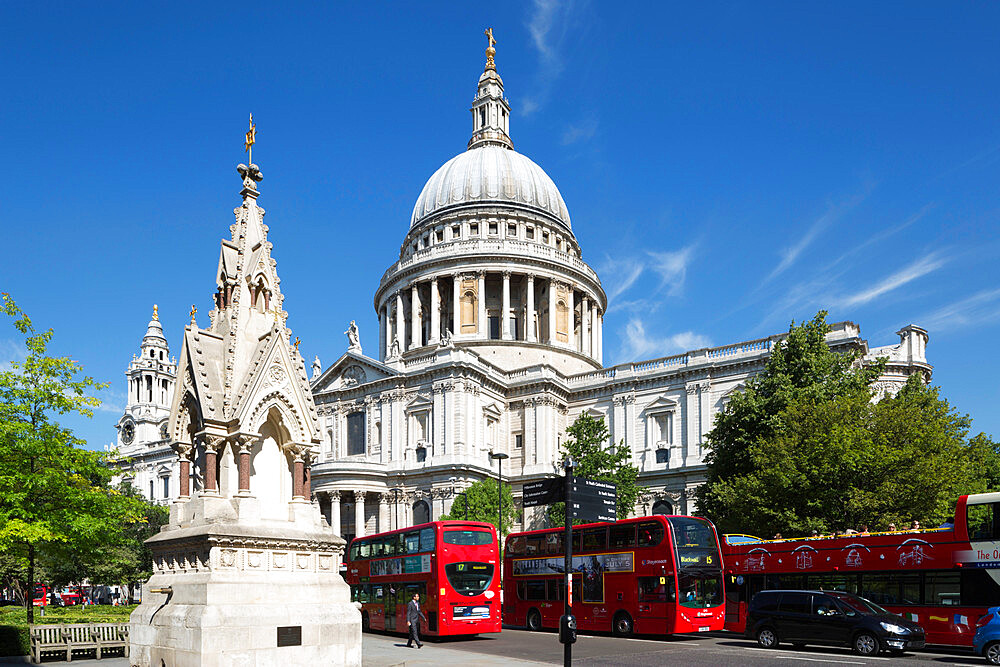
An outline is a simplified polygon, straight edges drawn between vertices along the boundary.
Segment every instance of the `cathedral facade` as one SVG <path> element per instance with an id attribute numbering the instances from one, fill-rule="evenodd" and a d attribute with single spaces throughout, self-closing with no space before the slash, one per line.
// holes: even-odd
<path id="1" fill-rule="evenodd" d="M 613 444 L 628 447 L 645 491 L 633 511 L 637 514 L 694 512 L 693 492 L 704 480 L 705 437 L 716 415 L 751 376 L 762 370 L 772 348 L 784 334 L 648 360 L 603 366 L 603 322 L 609 303 L 598 274 L 586 263 L 566 205 L 556 185 L 539 166 L 516 150 L 510 137 L 510 106 L 490 50 L 472 102 L 473 132 L 466 149 L 433 173 L 418 197 L 397 258 L 383 273 L 372 300 L 379 328 L 378 349 L 364 353 L 354 321 L 348 329 L 348 347 L 330 367 L 313 362 L 310 382 L 318 432 L 311 456 L 311 495 L 334 530 L 347 539 L 433 520 L 449 510 L 457 495 L 477 481 L 500 474 L 519 500 L 523 484 L 559 474 L 560 446 L 569 425 L 582 413 L 605 419 Z M 926 362 L 927 331 L 912 325 L 901 328 L 897 344 L 871 348 L 855 323 L 835 323 L 826 340 L 835 349 L 860 349 L 867 359 L 888 358 L 878 389 L 893 392 L 914 372 L 929 380 L 932 367 Z M 544 507 L 523 511 L 522 528 L 544 527 Z M 155 451 L 158 440 L 144 442 Z"/>

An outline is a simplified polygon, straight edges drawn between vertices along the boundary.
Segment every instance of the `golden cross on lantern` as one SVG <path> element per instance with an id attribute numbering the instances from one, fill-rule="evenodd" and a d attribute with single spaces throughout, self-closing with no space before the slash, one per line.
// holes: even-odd
<path id="1" fill-rule="evenodd" d="M 486 70 L 495 70 L 495 65 L 494 60 L 495 50 L 494 45 L 497 43 L 493 36 L 492 28 L 487 28 L 484 32 L 488 39 L 488 47 L 486 50 L 487 61 L 486 66 Z"/>
<path id="2" fill-rule="evenodd" d="M 158 306 L 154 303 L 153 310 L 153 315 L 152 319 L 158 321 Z"/>
<path id="3" fill-rule="evenodd" d="M 248 163 L 252 165 L 252 147 L 255 142 L 255 125 L 253 121 L 252 112 L 249 117 L 249 128 L 245 138 L 245 151 L 248 152 Z"/>
<path id="4" fill-rule="evenodd" d="M 196 324 L 196 315 L 198 308 L 194 305 L 192 305 L 190 310 L 191 324 L 194 325 Z"/>
<path id="5" fill-rule="evenodd" d="M 299 337 L 296 337 L 294 343 L 294 348 L 297 352 L 300 344 L 300 340 Z"/>

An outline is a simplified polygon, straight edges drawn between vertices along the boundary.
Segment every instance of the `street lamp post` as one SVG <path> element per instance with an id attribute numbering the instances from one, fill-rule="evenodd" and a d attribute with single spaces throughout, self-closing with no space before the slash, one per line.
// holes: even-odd
<path id="1" fill-rule="evenodd" d="M 398 502 L 401 492 L 398 487 L 394 487 L 389 491 L 392 495 L 393 499 L 393 511 L 395 523 L 395 528 L 398 529 Z"/>
<path id="2" fill-rule="evenodd" d="M 502 508 L 502 461 L 510 457 L 506 454 L 501 452 L 495 453 L 491 451 L 489 455 L 491 460 L 496 460 L 498 464 L 498 540 L 499 550 L 502 554 L 503 545 L 502 528 L 503 509 Z M 500 575 L 499 580 L 501 591 L 501 605 L 503 597 L 503 581 L 502 579 L 503 571 L 501 562 L 500 567 Z"/>

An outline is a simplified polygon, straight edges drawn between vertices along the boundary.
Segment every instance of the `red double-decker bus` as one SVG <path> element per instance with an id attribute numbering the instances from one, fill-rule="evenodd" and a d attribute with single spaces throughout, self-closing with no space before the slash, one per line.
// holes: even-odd
<path id="1" fill-rule="evenodd" d="M 922 625 L 928 643 L 970 647 L 979 620 L 990 606 L 1000 604 L 1000 493 L 961 496 L 957 503 L 953 526 L 929 530 L 778 540 L 763 540 L 748 536 L 726 535 L 723 547 L 726 576 L 726 629 L 742 633 L 745 628 L 747 603 L 757 592 L 767 589 L 808 589 L 837 590 L 857 594 Z"/>
<path id="2" fill-rule="evenodd" d="M 465 521 L 438 521 L 352 540 L 348 554 L 346 581 L 351 586 L 352 600 L 361 603 L 363 628 L 407 633 L 406 608 L 414 593 L 420 594 L 421 608 L 427 617 L 426 635 L 445 636 L 497 632 L 501 630 L 498 543 L 495 527 L 488 523 Z"/>
<path id="3" fill-rule="evenodd" d="M 722 630 L 724 618 L 724 597 L 720 550 L 714 525 L 706 519 L 687 516 L 649 516 L 615 522 L 581 525 L 573 528 L 573 578 L 570 598 L 579 631 L 611 631 L 620 636 L 639 634 L 666 634 Z M 564 568 L 564 532 L 562 528 L 510 534 L 505 542 L 503 622 L 536 630 L 546 627 L 558 627 L 566 596 Z"/>

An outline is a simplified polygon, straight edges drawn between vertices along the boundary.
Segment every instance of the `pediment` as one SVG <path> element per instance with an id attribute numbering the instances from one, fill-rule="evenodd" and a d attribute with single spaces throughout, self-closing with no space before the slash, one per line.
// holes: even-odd
<path id="1" fill-rule="evenodd" d="M 644 411 L 648 413 L 653 412 L 678 409 L 679 403 L 675 400 L 665 395 L 658 397 L 658 398 L 647 405 Z"/>
<path id="2" fill-rule="evenodd" d="M 417 394 L 406 406 L 406 411 L 411 411 L 430 408 L 433 406 L 433 401 L 425 395 Z"/>
<path id="3" fill-rule="evenodd" d="M 503 414 L 501 409 L 499 405 L 495 403 L 492 403 L 485 406 L 483 410 L 484 415 L 490 416 L 499 419 Z"/>
<path id="4" fill-rule="evenodd" d="M 348 351 L 329 367 L 320 374 L 311 384 L 313 393 L 317 394 L 325 392 L 349 389 L 386 378 L 398 375 L 398 372 L 376 360 L 352 351 Z"/>

